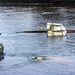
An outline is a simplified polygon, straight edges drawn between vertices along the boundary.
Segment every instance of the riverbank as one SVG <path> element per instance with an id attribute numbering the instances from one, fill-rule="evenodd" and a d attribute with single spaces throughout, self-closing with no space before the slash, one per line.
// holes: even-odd
<path id="1" fill-rule="evenodd" d="M 46 7 L 51 6 L 74 6 L 75 4 L 75 3 L 62 3 L 58 2 L 60 3 L 0 3 L 0 6 L 48 6 Z"/>

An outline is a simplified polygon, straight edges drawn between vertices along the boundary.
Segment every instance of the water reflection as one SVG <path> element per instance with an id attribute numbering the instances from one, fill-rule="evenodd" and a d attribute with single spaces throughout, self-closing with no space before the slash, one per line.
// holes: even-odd
<path id="1" fill-rule="evenodd" d="M 55 43 L 53 42 L 59 43 L 67 41 L 66 40 L 66 36 L 61 37 L 63 36 L 58 36 L 56 37 L 47 37 L 48 41 L 48 42 L 52 42 Z"/>

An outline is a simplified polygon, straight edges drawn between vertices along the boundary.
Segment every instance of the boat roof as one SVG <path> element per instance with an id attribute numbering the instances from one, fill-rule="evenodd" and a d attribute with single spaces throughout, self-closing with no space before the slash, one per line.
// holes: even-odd
<path id="1" fill-rule="evenodd" d="M 62 24 L 60 23 L 46 23 L 53 26 L 62 26 Z"/>

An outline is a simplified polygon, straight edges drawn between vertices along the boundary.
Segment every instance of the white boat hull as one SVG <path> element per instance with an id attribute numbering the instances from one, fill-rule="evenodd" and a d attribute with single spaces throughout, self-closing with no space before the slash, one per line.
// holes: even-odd
<path id="1" fill-rule="evenodd" d="M 66 29 L 62 24 L 54 23 L 47 23 L 47 32 L 48 36 L 65 36 L 67 32 L 66 33 Z"/>

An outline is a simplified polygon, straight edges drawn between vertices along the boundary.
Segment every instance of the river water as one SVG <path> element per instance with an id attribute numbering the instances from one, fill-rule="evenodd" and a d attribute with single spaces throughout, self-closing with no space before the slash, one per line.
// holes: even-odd
<path id="1" fill-rule="evenodd" d="M 74 6 L 68 7 L 69 6 L 53 7 L 39 7 L 31 6 L 33 7 L 21 6 L 10 6 L 4 7 L 6 6 L 0 6 L 0 33 L 2 33 L 2 35 L 0 35 L 0 44 L 1 42 L 4 46 L 4 52 L 5 54 L 3 59 L 0 59 L 0 75 L 75 75 L 75 34 L 73 33 L 70 34 L 70 33 L 63 37 L 47 37 L 47 34 L 45 33 L 15 33 L 17 32 L 29 30 L 40 30 L 41 27 L 43 27 L 45 31 L 46 29 L 46 25 L 48 22 L 57 23 L 61 23 L 68 29 L 75 29 L 75 8 Z M 30 58 L 35 56 L 43 56 L 54 57 L 49 60 L 45 60 L 41 62 L 39 61 L 33 60 Z"/>

